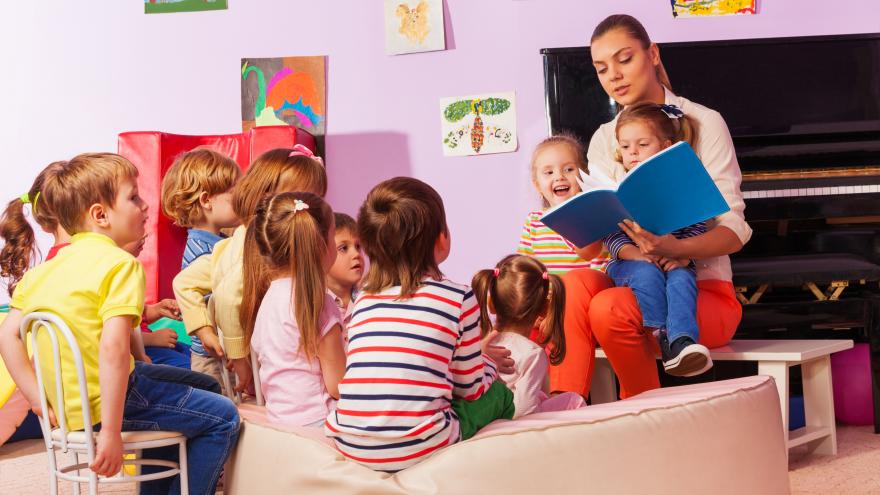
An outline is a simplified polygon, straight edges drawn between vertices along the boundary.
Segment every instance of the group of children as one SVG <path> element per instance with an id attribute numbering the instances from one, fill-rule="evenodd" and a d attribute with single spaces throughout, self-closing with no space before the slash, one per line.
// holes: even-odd
<path id="1" fill-rule="evenodd" d="M 0 328 L 0 353 L 19 387 L 38 413 L 40 394 L 17 327 L 25 313 L 51 310 L 72 327 L 85 360 L 93 422 L 101 424 L 94 470 L 103 476 L 118 472 L 122 458 L 120 431 L 146 429 L 181 431 L 189 440 L 189 486 L 192 493 L 211 493 L 238 435 L 239 421 L 234 404 L 220 393 L 220 367 L 227 363 L 236 375 L 236 391 L 248 392 L 253 382 L 250 353 L 254 353 L 270 419 L 292 426 L 322 426 L 344 456 L 374 469 L 396 473 L 440 448 L 468 438 L 494 419 L 583 406 L 583 398 L 572 393 L 549 396 L 547 369 L 565 359 L 565 289 L 559 275 L 575 268 L 606 269 L 618 284 L 633 287 L 648 326 L 658 330 L 671 373 L 694 373 L 707 365 L 685 356 L 700 355 L 693 304 L 696 296 L 692 261 L 649 258 L 623 232 L 606 238 L 608 253 L 590 257 L 591 249 L 575 247 L 540 222 L 542 211 L 529 214 L 517 254 L 505 257 L 492 269 L 478 271 L 470 287 L 447 280 L 439 268 L 451 250 L 443 200 L 431 186 L 412 178 L 392 178 L 372 188 L 355 219 L 333 211 L 324 199 L 328 180 L 321 159 L 300 144 L 291 149 L 274 149 L 257 157 L 243 176 L 232 159 L 205 148 L 180 155 L 163 180 L 162 211 L 178 225 L 189 229 L 181 266 L 173 284 L 176 300 L 144 306 L 144 272 L 136 257 L 145 240 L 146 207 L 137 192 L 137 168 L 118 154 L 85 154 L 43 169 L 29 192 L 9 204 L 0 228 L 5 244 L 0 261 L 12 295 L 11 312 Z M 685 135 L 687 118 L 659 105 L 628 106 L 618 123 L 622 160 L 627 169 Z M 556 135 L 539 144 L 532 159 L 533 181 L 548 207 L 578 194 L 577 172 L 585 167 L 582 147 L 572 138 Z M 71 429 L 83 428 L 70 352 L 61 351 L 66 409 L 62 411 Z M 159 315 L 181 317 L 194 344 L 187 350 L 168 333 L 132 330 Z M 36 222 L 56 239 L 46 262 L 27 270 L 35 252 L 33 235 L 23 214 L 27 203 Z M 157 491 L 177 490 L 175 485 L 149 482 Z M 706 227 L 694 226 L 675 235 L 689 236 Z M 151 457 L 173 457 L 172 451 L 152 453 Z"/>

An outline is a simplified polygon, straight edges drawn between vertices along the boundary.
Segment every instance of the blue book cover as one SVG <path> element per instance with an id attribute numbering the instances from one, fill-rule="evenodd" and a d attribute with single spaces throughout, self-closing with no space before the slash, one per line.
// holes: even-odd
<path id="1" fill-rule="evenodd" d="M 688 143 L 681 141 L 647 159 L 629 172 L 618 185 L 596 173 L 582 176 L 581 193 L 547 211 L 541 219 L 544 223 L 578 247 L 583 247 L 619 230 L 618 223 L 625 219 L 635 220 L 643 228 L 657 235 L 664 235 L 693 224 L 713 218 L 729 210 L 728 205 L 702 163 Z"/>

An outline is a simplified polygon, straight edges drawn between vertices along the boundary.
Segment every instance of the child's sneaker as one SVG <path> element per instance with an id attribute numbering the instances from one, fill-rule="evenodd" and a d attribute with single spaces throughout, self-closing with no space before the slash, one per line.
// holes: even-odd
<path id="1" fill-rule="evenodd" d="M 679 337 L 673 342 L 669 344 L 666 332 L 660 332 L 660 345 L 664 369 L 670 376 L 689 377 L 699 375 L 710 369 L 713 365 L 708 349 L 704 346 L 696 343 L 688 336 Z"/>

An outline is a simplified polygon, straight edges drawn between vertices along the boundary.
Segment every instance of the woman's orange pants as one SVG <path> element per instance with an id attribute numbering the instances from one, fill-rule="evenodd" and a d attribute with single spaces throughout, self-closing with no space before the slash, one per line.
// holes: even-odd
<path id="1" fill-rule="evenodd" d="M 619 380 L 622 399 L 660 386 L 656 360 L 659 350 L 656 338 L 643 330 L 643 320 L 636 298 L 629 288 L 613 286 L 611 279 L 603 273 L 593 269 L 576 269 L 562 276 L 566 290 L 566 302 L 564 324 L 566 354 L 563 362 L 550 368 L 550 387 L 553 392 L 576 392 L 586 397 L 589 392 L 594 366 L 596 345 L 602 347 Z M 736 299 L 732 282 L 717 280 L 698 280 L 697 319 L 701 343 L 710 348 L 722 346 L 730 342 L 741 319 L 742 307 Z"/>

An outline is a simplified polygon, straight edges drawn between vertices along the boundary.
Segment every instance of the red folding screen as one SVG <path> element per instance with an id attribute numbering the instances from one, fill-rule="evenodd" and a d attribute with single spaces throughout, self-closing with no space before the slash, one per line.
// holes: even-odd
<path id="1" fill-rule="evenodd" d="M 305 131 L 289 126 L 268 127 L 257 127 L 246 133 L 225 135 L 198 136 L 178 135 L 159 132 L 127 132 L 119 135 L 118 152 L 133 162 L 139 170 L 138 184 L 141 197 L 147 202 L 149 217 L 146 229 L 149 235 L 139 258 L 143 264 L 146 272 L 146 298 L 148 302 L 173 297 L 172 280 L 179 270 L 186 237 L 186 230 L 176 226 L 160 212 L 161 180 L 178 155 L 200 146 L 208 146 L 231 157 L 245 170 L 254 158 L 266 151 L 277 148 L 289 148 L 296 144 L 302 144 L 315 151 L 315 138 Z"/>

